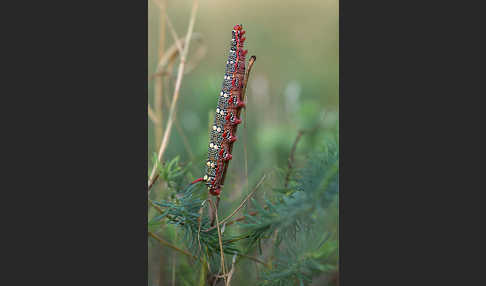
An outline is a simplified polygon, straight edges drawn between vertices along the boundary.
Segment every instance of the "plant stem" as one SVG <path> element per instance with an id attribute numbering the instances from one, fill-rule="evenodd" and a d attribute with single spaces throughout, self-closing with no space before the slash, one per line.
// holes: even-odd
<path id="1" fill-rule="evenodd" d="M 152 232 L 149 231 L 148 234 L 152 237 L 159 241 L 161 243 L 167 246 L 188 256 L 192 258 L 197 259 L 197 257 L 196 257 L 190 253 L 184 250 L 179 248 L 163 239 Z"/>
<path id="2" fill-rule="evenodd" d="M 175 115 L 175 111 L 177 102 L 180 94 L 180 89 L 182 81 L 186 59 L 189 49 L 189 43 L 191 35 L 192 35 L 197 11 L 198 7 L 198 0 L 194 0 L 187 34 L 186 35 L 185 43 L 183 52 L 181 55 L 177 78 L 176 80 L 174 92 L 169 112 L 168 120 L 167 124 L 159 151 L 158 156 L 158 160 L 156 162 L 148 181 L 148 186 L 150 186 L 154 180 L 157 168 L 157 164 L 161 161 L 164 153 L 167 147 Z"/>
<path id="3" fill-rule="evenodd" d="M 221 223 L 217 224 L 217 227 L 218 227 L 223 224 L 237 213 L 244 205 L 250 198 L 259 188 L 265 179 L 266 175 L 264 174 L 254 189 L 241 203 L 230 215 L 221 221 Z M 207 232 L 215 228 L 216 226 L 213 226 L 203 231 Z M 217 207 L 216 210 L 217 212 Z"/>

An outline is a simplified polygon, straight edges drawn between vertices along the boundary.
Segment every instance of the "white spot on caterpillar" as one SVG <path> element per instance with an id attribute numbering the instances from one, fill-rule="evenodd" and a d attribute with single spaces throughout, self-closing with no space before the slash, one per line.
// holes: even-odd
<path id="1" fill-rule="evenodd" d="M 211 164 L 209 160 L 206 164 L 208 166 L 212 165 Z"/>
<path id="2" fill-rule="evenodd" d="M 216 110 L 216 113 L 219 113 L 220 111 L 218 107 Z"/>
<path id="3" fill-rule="evenodd" d="M 219 126 L 217 129 L 217 132 L 221 132 L 221 128 Z"/>
<path id="4" fill-rule="evenodd" d="M 208 180 L 208 176 L 206 174 L 204 177 L 205 182 L 206 181 Z"/>
<path id="5" fill-rule="evenodd" d="M 213 143 L 210 143 L 209 147 L 210 145 L 210 148 L 213 148 L 214 144 L 213 146 Z"/>
<path id="6" fill-rule="evenodd" d="M 216 130 L 217 128 L 215 124 L 213 127 L 213 130 Z"/>

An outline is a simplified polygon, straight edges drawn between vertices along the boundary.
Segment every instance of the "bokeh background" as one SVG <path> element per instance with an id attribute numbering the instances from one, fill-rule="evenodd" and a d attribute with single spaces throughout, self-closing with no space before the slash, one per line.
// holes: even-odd
<path id="1" fill-rule="evenodd" d="M 179 155 L 182 163 L 192 163 L 191 170 L 195 178 L 203 176 L 208 143 L 208 127 L 213 118 L 221 86 L 230 43 L 232 26 L 242 23 L 246 33 L 245 49 L 248 49 L 247 60 L 252 54 L 257 57 L 248 85 L 246 114 L 242 117 L 247 127 L 240 125 L 231 163 L 227 175 L 221 212 L 229 212 L 241 201 L 241 197 L 248 192 L 248 185 L 252 188 L 263 173 L 270 174 L 267 184 L 279 184 L 278 170 L 286 168 L 291 147 L 299 130 L 310 129 L 319 126 L 317 131 L 305 135 L 299 143 L 296 155 L 303 157 L 326 140 L 337 133 L 338 123 L 338 83 L 339 67 L 338 0 L 254 0 L 238 1 L 216 0 L 200 0 L 194 30 L 200 40 L 192 42 L 188 57 L 188 71 L 183 78 L 180 96 L 177 107 L 177 119 L 163 160 L 169 160 Z M 154 75 L 159 59 L 175 43 L 161 13 L 168 14 L 179 37 L 184 37 L 186 33 L 192 4 L 191 0 L 149 0 L 148 23 L 148 76 Z M 158 127 L 149 119 L 148 133 L 149 169 L 152 169 L 152 158 L 159 146 L 161 133 L 167 121 L 169 100 L 172 96 L 178 63 L 176 59 L 173 69 L 163 80 L 149 78 L 148 93 L 148 103 L 163 123 Z M 149 285 L 171 285 L 170 275 L 183 275 L 173 271 L 168 263 L 171 252 L 161 246 L 149 245 Z M 337 215 L 330 219 L 329 228 L 337 229 Z M 241 274 L 235 278 L 233 285 L 245 285 Z M 157 99 L 156 95 L 161 92 L 163 96 Z M 246 184 L 246 171 L 249 175 Z"/>

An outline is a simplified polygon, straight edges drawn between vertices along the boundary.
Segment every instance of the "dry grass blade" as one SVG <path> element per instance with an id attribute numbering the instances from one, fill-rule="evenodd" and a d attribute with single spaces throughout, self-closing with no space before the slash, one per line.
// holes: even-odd
<path id="1" fill-rule="evenodd" d="M 178 42 L 179 37 L 178 36 L 172 23 L 172 22 L 169 17 L 168 13 L 164 13 L 165 18 L 167 22 L 168 26 L 176 45 L 180 53 L 182 54 L 183 50 L 181 43 Z M 167 10 L 166 7 L 166 3 L 162 1 L 156 1 L 156 3 L 160 8 L 162 10 Z"/>
<path id="2" fill-rule="evenodd" d="M 175 114 L 175 109 L 180 93 L 180 89 L 184 72 L 187 54 L 189 49 L 190 40 L 191 34 L 192 36 L 198 5 L 198 0 L 195 0 L 192 7 L 191 16 L 188 29 L 186 36 L 184 49 L 180 59 L 180 62 L 174 91 L 170 108 L 169 112 L 168 121 L 164 133 L 162 141 L 158 154 L 158 162 L 157 160 L 148 181 L 148 185 L 150 186 L 155 177 L 157 168 L 157 164 L 161 161 L 164 153 L 167 147 L 171 132 Z"/>
<path id="3" fill-rule="evenodd" d="M 153 122 L 155 124 L 159 124 L 160 122 L 156 116 L 155 113 L 150 106 L 149 104 L 148 107 L 148 113 L 149 117 Z"/>
<path id="4" fill-rule="evenodd" d="M 154 89 L 154 114 L 156 119 L 158 120 L 154 121 L 155 133 L 155 145 L 157 149 L 161 141 L 162 136 L 163 128 L 163 96 L 164 86 L 163 79 L 159 78 L 155 80 Z M 159 60 L 163 58 L 165 47 L 165 29 L 165 22 L 161 19 L 159 22 L 160 28 L 159 26 L 160 32 L 158 48 L 158 58 Z M 162 15 L 161 18 L 163 18 L 167 11 L 159 5 L 160 14 Z M 162 0 L 161 3 L 166 1 L 167 0 Z"/>
<path id="5" fill-rule="evenodd" d="M 237 214 L 240 209 L 241 211 L 241 209 L 251 197 L 259 188 L 265 179 L 266 175 L 264 174 L 254 189 L 241 203 L 229 216 L 222 220 L 219 224 L 217 222 L 216 226 L 213 226 L 203 231 L 207 232 L 213 229 L 217 226 L 219 229 L 219 225 L 221 225 L 223 224 L 236 214 Z"/>
<path id="6" fill-rule="evenodd" d="M 156 70 L 154 74 L 150 75 L 148 79 L 151 80 L 157 77 L 170 74 L 167 70 L 168 64 L 176 59 L 181 54 L 178 49 L 177 45 L 180 45 L 183 49 L 185 42 L 185 38 L 181 38 L 175 42 L 169 49 L 168 48 L 160 60 L 157 66 Z M 206 47 L 203 42 L 203 36 L 199 33 L 193 33 L 190 40 L 199 42 L 198 45 L 199 48 L 196 54 L 196 62 L 199 62 L 206 52 Z M 191 64 L 194 65 L 196 64 Z"/>

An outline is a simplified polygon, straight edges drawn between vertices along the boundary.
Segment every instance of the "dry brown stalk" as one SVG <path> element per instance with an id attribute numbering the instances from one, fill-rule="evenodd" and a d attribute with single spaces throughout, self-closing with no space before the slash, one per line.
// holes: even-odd
<path id="1" fill-rule="evenodd" d="M 293 167 L 294 155 L 296 148 L 297 145 L 300 139 L 304 132 L 303 130 L 299 131 L 294 141 L 288 160 L 288 171 L 286 175 L 284 187 L 285 186 L 286 189 L 288 186 L 289 181 L 292 168 Z"/>
<path id="2" fill-rule="evenodd" d="M 154 121 L 155 139 L 155 145 L 158 149 L 162 135 L 163 129 L 162 123 L 163 119 L 163 80 L 160 78 L 155 80 L 154 89 L 154 108 L 155 118 L 157 118 L 157 122 Z M 165 47 L 165 21 L 163 20 L 164 16 L 163 15 L 167 14 L 165 9 L 164 9 L 159 5 L 160 14 L 161 16 L 159 20 L 160 27 L 160 32 L 158 50 L 158 58 L 159 60 L 163 58 Z M 163 0 L 159 2 L 162 3 L 167 0 Z"/>
<path id="3" fill-rule="evenodd" d="M 288 160 L 288 169 L 285 180 L 285 184 L 284 185 L 286 189 L 288 186 L 292 168 L 293 168 L 294 159 L 294 155 L 296 150 L 297 145 L 303 135 L 307 133 L 312 133 L 319 129 L 320 125 L 318 124 L 311 129 L 303 130 L 299 130 L 297 135 L 294 141 Z"/>
<path id="4" fill-rule="evenodd" d="M 153 122 L 153 123 L 157 125 L 157 124 L 161 123 L 160 122 L 157 117 L 155 113 L 150 106 L 149 104 L 148 107 L 148 113 L 149 117 Z"/>
<path id="5" fill-rule="evenodd" d="M 185 37 L 177 40 L 170 48 L 166 50 L 163 57 L 160 60 L 157 66 L 155 73 L 149 76 L 148 80 L 152 80 L 158 77 L 172 74 L 168 71 L 172 69 L 166 67 L 172 62 L 175 61 L 178 56 L 180 55 L 179 50 L 176 44 L 177 43 L 184 49 Z M 187 63 L 185 69 L 184 74 L 189 73 L 204 57 L 206 53 L 207 49 L 206 44 L 205 46 L 203 36 L 199 33 L 193 33 L 191 37 L 191 41 L 198 41 L 198 48 L 190 62 Z"/>
<path id="6" fill-rule="evenodd" d="M 184 72 L 185 65 L 190 42 L 190 38 L 193 32 L 197 9 L 198 9 L 198 0 L 194 0 L 187 34 L 186 35 L 185 44 L 183 52 L 181 55 L 175 87 L 170 107 L 168 119 L 166 127 L 164 133 L 162 141 L 158 154 L 158 161 L 156 161 L 148 181 L 148 186 L 150 186 L 155 177 L 156 172 L 158 163 L 162 160 L 163 156 L 168 144 L 169 139 L 172 129 L 174 119 L 176 106 L 180 93 L 180 89 Z"/>
<path id="7" fill-rule="evenodd" d="M 153 186 L 159 177 L 159 174 L 157 174 L 154 179 L 148 187 L 149 192 L 150 190 Z"/>
<path id="8" fill-rule="evenodd" d="M 169 247 L 190 257 L 194 259 L 197 259 L 197 257 L 196 257 L 187 251 L 179 248 L 176 246 L 168 242 L 152 232 L 149 231 L 148 234 L 157 240 L 161 243 Z"/>
<path id="9" fill-rule="evenodd" d="M 218 237 L 220 249 L 221 259 L 221 264 L 223 275 L 224 275 L 225 285 L 227 285 L 226 272 L 225 265 L 223 248 L 222 243 L 222 237 L 221 232 L 219 226 L 218 214 L 217 213 L 217 208 L 214 204 L 210 198 L 209 200 L 210 204 L 211 204 L 216 211 L 215 210 L 216 224 L 218 233 Z"/>

